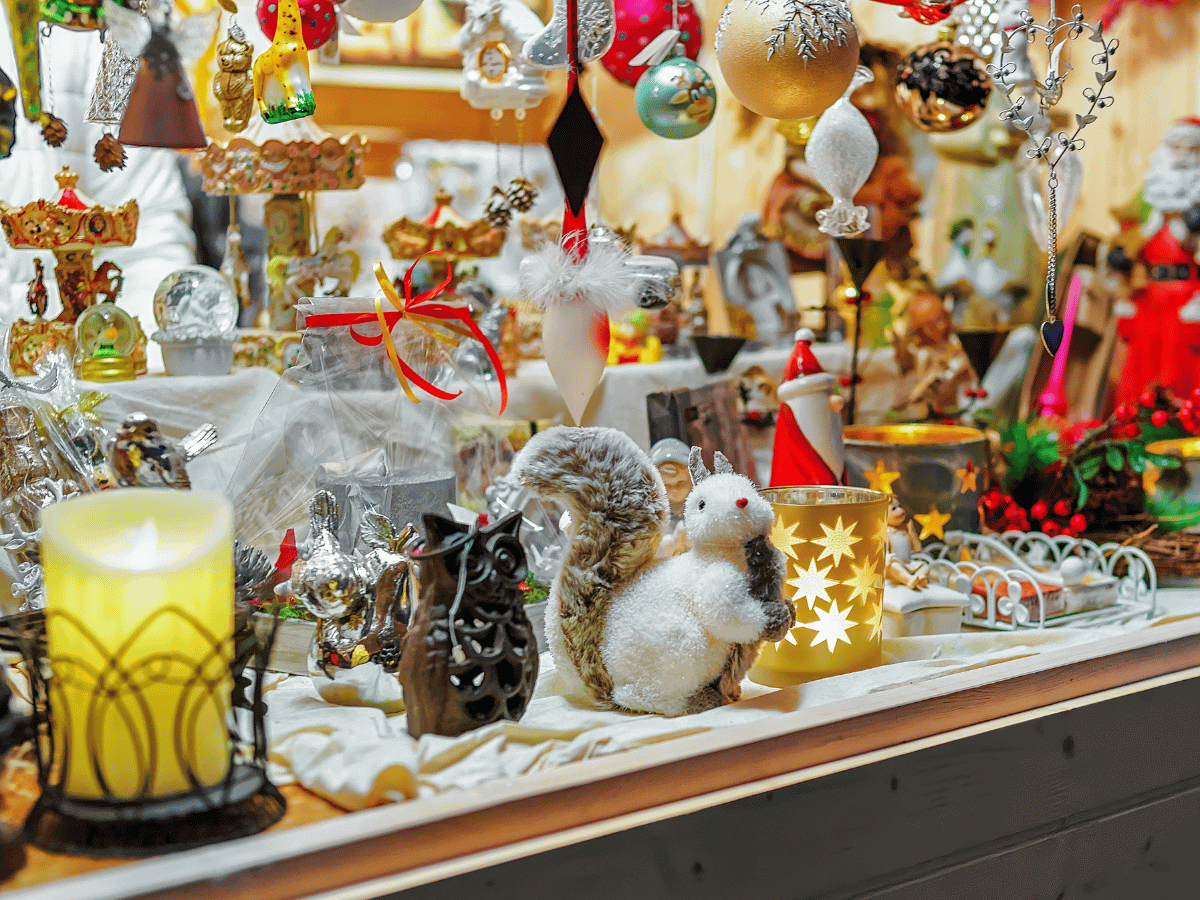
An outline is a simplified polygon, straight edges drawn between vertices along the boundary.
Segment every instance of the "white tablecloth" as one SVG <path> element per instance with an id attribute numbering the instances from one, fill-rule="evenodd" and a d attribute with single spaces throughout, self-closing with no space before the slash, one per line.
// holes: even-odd
<path id="1" fill-rule="evenodd" d="M 537 692 L 521 722 L 501 722 L 454 738 L 426 736 L 414 741 L 407 733 L 404 713 L 389 717 L 374 709 L 329 706 L 320 700 L 307 677 L 279 678 L 265 694 L 272 777 L 279 783 L 295 781 L 347 810 L 474 786 L 489 780 L 548 770 L 584 759 L 608 755 L 667 740 L 819 706 L 967 670 L 1129 632 L 1200 613 L 1200 591 L 1159 591 L 1159 614 L 1152 620 L 1143 619 L 1097 629 L 1067 628 L 1013 632 L 980 632 L 884 640 L 885 664 L 865 671 L 811 682 L 800 687 L 775 690 L 744 682 L 741 702 L 695 715 L 671 718 L 583 709 L 563 697 L 549 654 L 543 654 Z"/>

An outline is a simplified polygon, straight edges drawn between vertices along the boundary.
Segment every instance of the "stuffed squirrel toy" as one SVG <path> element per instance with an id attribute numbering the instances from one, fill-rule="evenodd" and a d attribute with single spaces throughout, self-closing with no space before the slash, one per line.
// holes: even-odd
<path id="1" fill-rule="evenodd" d="M 715 474 L 707 472 L 696 447 L 688 460 L 694 486 L 685 503 L 684 523 L 692 545 L 688 552 L 663 560 L 655 556 L 670 509 L 662 478 L 646 454 L 626 435 L 611 428 L 570 428 L 559 426 L 533 436 L 512 464 L 515 477 L 542 497 L 558 500 L 571 510 L 571 540 L 562 569 L 552 585 L 546 615 L 546 640 L 569 694 L 585 696 L 601 707 L 674 716 L 706 710 L 739 699 L 741 681 L 765 640 L 780 640 L 795 623 L 794 607 L 782 596 L 783 557 L 767 538 L 773 524 L 773 511 L 748 478 L 735 474 L 723 455 L 715 454 Z"/>

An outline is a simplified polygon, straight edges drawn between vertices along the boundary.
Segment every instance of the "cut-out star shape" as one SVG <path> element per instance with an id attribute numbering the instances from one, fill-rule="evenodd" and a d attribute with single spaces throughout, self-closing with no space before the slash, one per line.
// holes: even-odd
<path id="1" fill-rule="evenodd" d="M 813 539 L 812 542 L 823 547 L 823 551 L 817 559 L 823 559 L 827 556 L 833 556 L 835 566 L 839 564 L 843 555 L 854 557 L 853 545 L 863 539 L 852 534 L 857 523 L 852 522 L 848 528 L 843 527 L 842 517 L 839 516 L 836 526 L 832 529 L 823 523 L 819 523 L 825 534 L 824 538 Z"/>
<path id="2" fill-rule="evenodd" d="M 843 641 L 850 644 L 847 631 L 858 624 L 848 619 L 849 610 L 839 610 L 835 600 L 831 605 L 829 611 L 818 608 L 814 610 L 818 618 L 815 622 L 801 623 L 801 627 L 813 630 L 815 634 L 809 647 L 815 647 L 822 642 L 826 644 L 828 651 L 833 652 L 838 642 Z"/>
<path id="3" fill-rule="evenodd" d="M 1162 473 L 1161 469 L 1155 466 L 1147 466 L 1143 473 L 1143 485 L 1144 491 L 1147 496 L 1153 496 L 1157 494 L 1157 485 Z"/>
<path id="4" fill-rule="evenodd" d="M 852 602 L 860 595 L 864 602 L 868 601 L 870 592 L 883 587 L 882 575 L 878 573 L 868 557 L 864 562 L 862 566 L 852 565 L 853 577 L 843 583 L 852 590 L 847 602 Z"/>
<path id="5" fill-rule="evenodd" d="M 833 566 L 829 566 L 822 570 L 817 570 L 816 560 L 810 560 L 807 570 L 797 567 L 797 576 L 785 582 L 788 586 L 794 588 L 793 600 L 797 601 L 802 598 L 807 601 L 810 609 L 814 607 L 816 600 L 821 599 L 829 603 L 831 599 L 826 590 L 840 582 L 826 577 Z"/>
<path id="6" fill-rule="evenodd" d="M 881 458 L 873 469 L 864 471 L 864 475 L 867 479 L 870 488 L 885 494 L 893 494 L 892 484 L 900 477 L 900 473 L 887 470 Z"/>
<path id="7" fill-rule="evenodd" d="M 769 538 L 770 542 L 778 549 L 794 560 L 798 558 L 794 548 L 799 544 L 806 543 L 806 539 L 795 535 L 795 531 L 800 526 L 797 522 L 785 527 L 781 517 L 776 517 Z"/>
<path id="8" fill-rule="evenodd" d="M 944 539 L 944 527 L 949 521 L 952 515 L 940 513 L 935 503 L 926 514 L 914 514 L 913 519 L 921 525 L 921 530 L 918 539 L 922 541 L 931 536 L 935 536 L 939 539 Z"/>
<path id="9" fill-rule="evenodd" d="M 968 460 L 965 467 L 955 470 L 958 477 L 962 480 L 962 484 L 960 488 L 960 493 L 967 493 L 970 491 L 977 491 L 977 477 L 978 471 L 974 466 L 972 461 Z"/>
<path id="10" fill-rule="evenodd" d="M 873 604 L 869 612 L 869 621 L 861 623 L 871 628 L 869 639 L 873 641 L 881 635 L 882 627 L 882 600 L 877 604 Z"/>

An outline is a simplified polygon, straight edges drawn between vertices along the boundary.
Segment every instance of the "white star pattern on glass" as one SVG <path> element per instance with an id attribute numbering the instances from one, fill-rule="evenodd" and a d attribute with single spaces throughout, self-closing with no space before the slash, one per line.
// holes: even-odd
<path id="1" fill-rule="evenodd" d="M 839 581 L 825 577 L 833 566 L 826 567 L 823 571 L 816 568 L 816 560 L 810 560 L 807 570 L 797 568 L 797 575 L 786 582 L 787 586 L 795 588 L 793 600 L 797 601 L 802 598 L 806 600 L 811 610 L 818 599 L 830 602 L 831 598 L 827 595 L 827 589 L 839 583 Z"/>
<path id="2" fill-rule="evenodd" d="M 815 634 L 809 647 L 814 647 L 825 641 L 828 651 L 833 652 L 837 643 L 844 640 L 849 646 L 850 642 L 847 634 L 848 630 L 858 624 L 848 619 L 849 610 L 843 611 L 838 608 L 836 601 L 832 601 L 829 611 L 818 608 L 813 609 L 818 617 L 816 622 L 801 623 L 801 627 L 813 630 Z"/>
<path id="3" fill-rule="evenodd" d="M 813 539 L 812 542 L 825 548 L 817 560 L 823 559 L 832 554 L 835 566 L 839 564 L 843 555 L 854 557 L 853 545 L 863 539 L 852 535 L 856 524 L 852 522 L 848 529 L 843 527 L 842 517 L 840 515 L 833 530 L 823 523 L 820 523 L 822 530 L 826 533 L 824 538 Z"/>

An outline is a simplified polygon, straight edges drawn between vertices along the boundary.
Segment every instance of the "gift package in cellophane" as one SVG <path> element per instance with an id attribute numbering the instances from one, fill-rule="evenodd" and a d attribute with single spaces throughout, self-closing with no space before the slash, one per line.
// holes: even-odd
<path id="1" fill-rule="evenodd" d="M 379 299 L 307 298 L 296 307 L 303 336 L 295 365 L 287 369 L 261 413 L 228 490 L 238 512 L 238 540 L 273 556 L 290 529 L 301 542 L 308 533 L 310 503 L 317 492 L 330 491 L 339 508 L 338 538 L 348 547 L 354 544 L 364 512 L 381 513 L 399 528 L 411 522 L 418 527 L 425 512 L 447 514 L 447 505 L 459 501 L 453 434 L 456 422 L 470 413 L 495 412 L 496 394 L 505 388 L 464 375 L 452 360 L 456 349 L 472 337 L 469 313 L 451 303 L 432 302 L 436 289 L 414 297 L 409 282 L 403 301 L 384 275 Z"/>

